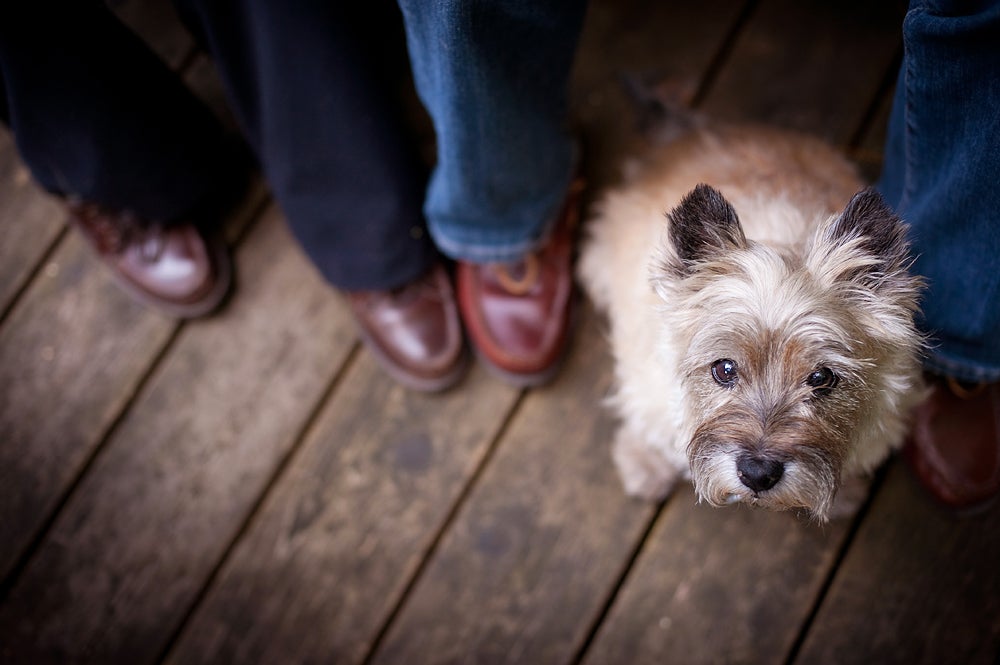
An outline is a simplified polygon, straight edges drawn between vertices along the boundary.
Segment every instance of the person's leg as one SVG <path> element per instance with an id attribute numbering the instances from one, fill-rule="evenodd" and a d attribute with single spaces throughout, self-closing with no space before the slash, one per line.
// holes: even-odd
<path id="1" fill-rule="evenodd" d="M 220 175 L 234 170 L 221 128 L 209 111 L 188 92 L 169 69 L 99 1 L 3 3 L 0 13 L 0 78 L 3 82 L 4 116 L 26 165 L 44 188 L 70 200 L 71 221 L 82 230 L 121 284 L 141 300 L 182 317 L 204 314 L 218 305 L 228 286 L 229 263 L 220 244 L 205 238 L 190 220 L 220 189 Z M 160 268 L 168 261 L 184 270 L 165 271 Z"/>
<path id="2" fill-rule="evenodd" d="M 195 99 L 176 76 L 98 1 L 42 2 L 4 3 L 0 13 L 0 69 L 5 84 L 10 126 L 24 161 L 40 184 L 51 192 L 98 202 L 113 208 L 127 208 L 150 220 L 180 219 L 214 193 L 221 168 L 227 166 L 222 129 L 209 110 Z"/>
<path id="3" fill-rule="evenodd" d="M 460 380 L 466 364 L 462 334 L 450 282 L 427 232 L 421 209 L 427 170 L 420 160 L 416 141 L 405 124 L 397 94 L 408 70 L 398 10 L 390 0 L 365 3 L 363 7 L 323 0 L 182 0 L 178 7 L 209 49 L 219 69 L 235 113 L 258 157 L 275 196 L 305 252 L 330 283 L 345 292 L 366 343 L 394 378 L 417 390 L 441 390 Z"/>
<path id="4" fill-rule="evenodd" d="M 1000 1 L 966 3 L 913 0 L 904 22 L 904 58 L 895 96 L 879 190 L 911 226 L 915 271 L 928 279 L 919 325 L 930 337 L 926 366 L 931 374 L 978 386 L 964 401 L 939 383 L 927 407 L 919 415 L 911 453 L 923 478 L 941 498 L 956 505 L 974 503 L 1000 490 L 1000 458 L 997 431 L 1000 409 L 1000 195 L 997 179 L 1000 169 Z"/>
<path id="5" fill-rule="evenodd" d="M 420 212 L 427 175 L 394 94 L 392 72 L 385 71 L 384 60 L 398 50 L 402 72 L 407 67 L 398 26 L 398 12 L 390 2 L 367 3 L 364 9 L 324 0 L 177 0 L 178 9 L 202 37 L 220 71 L 234 111 L 299 242 L 326 279 L 342 290 L 390 289 L 401 286 L 425 273 L 438 260 Z M 381 25 L 374 19 L 381 14 L 389 22 Z M 397 45 L 385 42 L 395 36 Z"/>
<path id="6" fill-rule="evenodd" d="M 453 258 L 477 263 L 516 261 L 536 246 L 561 207 L 576 164 L 574 146 L 566 125 L 568 78 L 586 2 L 522 0 L 517 2 L 491 2 L 487 0 L 452 0 L 437 2 L 401 0 L 417 89 L 433 120 L 438 142 L 438 160 L 428 191 L 425 210 L 436 244 Z"/>
<path id="7" fill-rule="evenodd" d="M 577 212 L 578 196 L 568 194 L 576 165 L 574 145 L 566 127 L 568 78 L 586 2 L 528 0 L 496 3 L 485 0 L 453 0 L 438 2 L 400 0 L 417 89 L 433 120 L 438 142 L 438 159 L 424 207 L 433 238 L 443 252 L 460 261 L 457 275 L 459 302 L 470 338 L 488 366 L 517 384 L 536 384 L 549 378 L 566 344 L 571 287 L 570 264 L 571 224 Z"/>

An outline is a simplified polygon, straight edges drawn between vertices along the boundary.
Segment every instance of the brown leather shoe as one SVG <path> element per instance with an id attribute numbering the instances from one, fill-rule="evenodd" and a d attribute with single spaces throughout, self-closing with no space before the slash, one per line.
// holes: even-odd
<path id="1" fill-rule="evenodd" d="M 542 385 L 554 377 L 568 345 L 571 303 L 573 295 L 572 254 L 575 231 L 578 221 L 583 183 L 578 179 L 571 186 L 559 218 L 545 245 L 516 264 L 477 264 L 458 262 L 456 279 L 459 306 L 471 343 L 485 366 L 506 381 L 518 387 Z"/>
<path id="2" fill-rule="evenodd" d="M 932 382 L 932 391 L 928 399 L 916 410 L 913 434 L 904 451 L 904 455 L 925 487 L 944 504 L 954 509 L 971 510 L 984 506 L 1000 492 L 1000 383 L 967 387 L 947 379 L 937 379 Z"/>
<path id="3" fill-rule="evenodd" d="M 418 280 L 392 291 L 359 291 L 346 294 L 364 342 L 387 372 L 403 385 L 419 391 L 434 392 L 449 388 L 460 380 L 469 365 L 452 287 L 445 269 L 439 264 Z"/>
<path id="4" fill-rule="evenodd" d="M 232 280 L 232 265 L 222 239 L 206 236 L 192 223 L 181 223 L 168 226 L 146 222 L 130 212 L 113 210 L 96 204 L 72 200 L 68 202 L 71 223 L 82 232 L 101 260 L 110 267 L 117 282 L 136 299 L 173 316 L 191 318 L 205 315 L 217 308 L 229 290 Z"/>

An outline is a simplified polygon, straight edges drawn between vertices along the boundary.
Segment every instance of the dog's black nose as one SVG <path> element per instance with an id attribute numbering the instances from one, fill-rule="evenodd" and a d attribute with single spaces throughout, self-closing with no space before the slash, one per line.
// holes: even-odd
<path id="1" fill-rule="evenodd" d="M 755 492 L 765 491 L 775 486 L 783 476 L 784 466 L 781 461 L 748 454 L 739 457 L 736 464 L 738 476 L 743 484 Z"/>

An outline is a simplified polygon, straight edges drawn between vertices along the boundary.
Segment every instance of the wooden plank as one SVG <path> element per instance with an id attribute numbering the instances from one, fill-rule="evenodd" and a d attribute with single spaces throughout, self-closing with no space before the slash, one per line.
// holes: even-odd
<path id="1" fill-rule="evenodd" d="M 350 317 L 296 247 L 273 208 L 253 231 L 237 256 L 241 289 L 222 315 L 187 325 L 57 519 L 50 532 L 0 610 L 0 659 L 9 662 L 46 662 L 55 660 L 144 663 L 156 657 L 286 454 L 356 340 Z"/>
<path id="2" fill-rule="evenodd" d="M 878 178 L 881 172 L 885 143 L 887 135 L 887 126 L 891 111 L 894 89 L 891 88 L 884 92 L 879 101 L 867 130 L 863 133 L 860 143 L 850 151 L 851 158 L 856 162 L 865 180 L 874 183 Z"/>
<path id="3" fill-rule="evenodd" d="M 926 664 L 954 663 L 990 665 L 1000 653 L 1000 516 L 1000 502 L 987 511 L 959 518 L 936 506 L 899 459 L 892 467 L 853 543 L 808 634 L 796 662 L 812 664 L 839 664 L 852 662 Z"/>
<path id="4" fill-rule="evenodd" d="M 212 60 L 203 54 L 198 54 L 193 60 L 184 77 L 184 81 L 196 96 L 211 109 L 222 124 L 224 129 L 229 132 L 238 133 L 238 124 L 228 102 L 222 81 Z"/>
<path id="5" fill-rule="evenodd" d="M 679 105 L 692 102 L 702 76 L 718 50 L 730 26 L 734 24 L 746 0 L 708 0 L 697 3 L 651 3 L 644 0 L 604 1 L 590 2 L 571 80 L 571 110 L 574 125 L 583 145 L 584 167 L 590 182 L 601 184 L 617 181 L 624 159 L 633 154 L 638 142 L 647 138 L 637 135 L 636 128 L 643 119 L 637 100 L 625 90 L 628 85 L 637 84 Z"/>
<path id="6" fill-rule="evenodd" d="M 860 0 L 832 3 L 805 3 L 794 0 L 765 0 L 735 44 L 734 49 L 703 108 L 712 116 L 725 119 L 761 121 L 818 134 L 832 141 L 844 143 L 857 128 L 872 97 L 859 99 L 859 91 L 869 95 L 877 89 L 898 48 L 901 38 L 902 11 L 898 3 Z"/>
<path id="7" fill-rule="evenodd" d="M 32 179 L 30 173 L 18 156 L 11 133 L 0 125 L 0 209 L 0 315 L 6 312 L 16 294 L 22 290 L 44 254 L 56 239 L 63 228 L 65 213 L 56 199 L 42 190 Z"/>
<path id="8" fill-rule="evenodd" d="M 176 663 L 313 662 L 357 663 L 363 659 L 380 628 L 399 599 L 457 497 L 481 461 L 518 395 L 477 368 L 459 387 L 441 396 L 416 394 L 394 384 L 365 352 L 341 383 L 294 462 L 268 500 L 252 530 L 236 550 L 169 660 Z"/>
<path id="9" fill-rule="evenodd" d="M 689 488 L 671 500 L 624 585 L 585 660 L 589 663 L 645 662 L 738 663 L 783 663 L 795 644 L 803 621 L 812 609 L 847 534 L 847 524 L 838 521 L 823 529 L 795 522 L 786 515 L 748 512 L 744 509 L 710 509 L 695 506 Z M 737 39 L 703 105 L 711 117 L 763 121 L 820 133 L 846 145 L 878 90 L 884 71 L 893 57 L 898 29 L 862 7 L 803 4 L 777 0 L 761 4 Z M 836 103 L 831 107 L 826 91 L 827 81 L 841 81 Z M 874 76 L 853 74 L 870 66 Z M 811 71 L 808 75 L 798 72 L 798 66 Z"/>
<path id="10" fill-rule="evenodd" d="M 6 577 L 134 393 L 150 366 L 177 328 L 176 321 L 138 304 L 121 291 L 78 233 L 66 236 L 0 329 L 0 385 L 4 394 L 0 404 L 0 543 L 0 580 Z M 232 235 L 245 223 L 264 195 L 260 184 L 254 185 L 244 202 L 232 213 L 227 226 Z"/>
<path id="11" fill-rule="evenodd" d="M 195 48 L 194 39 L 180 21 L 173 4 L 170 0 L 109 0 L 109 6 L 119 19 L 142 39 L 171 69 L 177 69 Z"/>
<path id="12" fill-rule="evenodd" d="M 534 391 L 525 399 L 488 468 L 446 535 L 375 656 L 374 663 L 477 662 L 502 663 L 552 663 L 568 661 L 585 638 L 590 625 L 601 608 L 610 584 L 615 581 L 651 514 L 652 508 L 626 499 L 607 453 L 613 425 L 609 414 L 596 408 L 610 385 L 610 362 L 598 324 L 588 309 L 569 361 L 554 386 Z"/>
<path id="13" fill-rule="evenodd" d="M 671 501 L 652 532 L 620 598 L 613 607 L 584 662 L 590 664 L 675 662 L 694 663 L 782 663 L 797 635 L 796 628 L 814 600 L 817 582 L 826 576 L 847 528 L 847 522 L 836 522 L 825 528 L 800 522 L 790 515 L 742 507 L 719 509 L 697 504 L 691 486 L 685 486 Z"/>

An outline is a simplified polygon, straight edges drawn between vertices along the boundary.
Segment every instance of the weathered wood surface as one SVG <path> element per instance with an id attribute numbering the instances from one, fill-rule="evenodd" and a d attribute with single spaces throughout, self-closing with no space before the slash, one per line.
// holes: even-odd
<path id="1" fill-rule="evenodd" d="M 18 171 L 11 147 L 0 146 L 0 298 L 20 294 L 0 324 L 0 662 L 495 662 L 542 663 L 749 662 L 994 662 L 1000 649 L 999 509 L 958 520 L 935 508 L 896 461 L 858 519 L 821 528 L 782 514 L 698 506 L 685 486 L 661 508 L 624 498 L 609 458 L 613 416 L 599 405 L 612 376 L 600 320 L 585 306 L 567 368 L 551 387 L 521 393 L 504 386 L 477 367 L 458 390 L 441 396 L 414 396 L 391 383 L 358 344 L 345 309 L 304 260 L 273 207 L 261 214 L 259 189 L 239 214 L 228 236 L 238 241 L 239 292 L 219 316 L 180 326 L 128 302 L 72 233 L 53 245 L 63 222 Z M 897 4 L 708 1 L 679 7 L 593 0 L 574 77 L 574 116 L 586 147 L 584 168 L 595 192 L 617 176 L 620 158 L 632 150 L 633 109 L 618 80 L 631 77 L 667 98 L 697 102 L 713 116 L 766 121 L 814 131 L 859 150 L 870 176 L 879 160 L 887 105 L 886 77 L 899 50 Z M 189 36 L 167 18 L 164 0 L 125 3 L 129 21 L 169 63 L 188 62 L 187 80 L 225 119 L 227 112 L 209 62 L 191 54 Z"/>
<path id="2" fill-rule="evenodd" d="M 644 0 L 629 0 L 625 2 L 590 2 L 572 77 L 571 96 L 574 123 L 581 136 L 586 175 L 597 187 L 619 180 L 623 163 L 655 127 L 648 127 L 650 110 L 641 105 L 638 95 L 650 95 L 663 102 L 681 107 L 693 100 L 729 33 L 737 24 L 746 3 L 742 0 L 708 0 L 696 3 L 651 3 Z"/>
<path id="3" fill-rule="evenodd" d="M 301 429 L 355 342 L 352 324 L 324 284 L 296 249 L 273 208 L 253 231 L 238 256 L 241 289 L 224 314 L 184 328 L 52 528 L 0 612 L 0 632 L 5 656 L 15 663 L 84 658 L 109 662 L 147 662 L 156 656 L 260 496 L 281 460 L 295 444 Z"/>
<path id="4" fill-rule="evenodd" d="M 4 386 L 4 399 L 0 400 L 0 484 L 4 488 L 5 498 L 0 504 L 0 580 L 6 577 L 60 500 L 116 421 L 178 327 L 177 322 L 140 305 L 124 294 L 94 257 L 81 235 L 68 234 L 45 264 L 0 330 L 0 386 Z M 263 195 L 258 184 L 253 186 L 246 200 L 234 211 L 227 225 L 233 235 L 244 225 Z"/>
<path id="5" fill-rule="evenodd" d="M 173 333 L 177 323 L 139 305 L 122 293 L 103 269 L 96 264 L 82 238 L 72 233 L 45 265 L 0 331 L 0 382 L 6 394 L 0 404 L 0 481 L 5 497 L 0 504 L 0 573 L 6 574 L 36 533 L 139 385 L 151 363 Z"/>
<path id="6" fill-rule="evenodd" d="M 137 35 L 172 69 L 178 69 L 195 50 L 194 40 L 180 21 L 171 0 L 109 0 L 107 4 L 117 17 L 131 30 Z"/>
<path id="7" fill-rule="evenodd" d="M 925 664 L 958 663 L 969 665 L 996 663 L 1000 652 L 1000 537 L 1000 503 L 996 503 L 987 511 L 961 518 L 934 505 L 899 460 L 890 469 L 886 479 L 836 575 L 796 661 L 804 664 L 885 663 Z"/>
<path id="8" fill-rule="evenodd" d="M 842 520 L 824 528 L 798 520 L 792 516 L 740 507 L 722 510 L 700 505 L 689 485 L 672 498 L 652 531 L 639 558 L 584 662 L 590 664 L 675 662 L 694 663 L 783 663 L 796 638 L 801 624 L 812 605 L 816 593 L 835 558 L 847 526 Z"/>
<path id="9" fill-rule="evenodd" d="M 488 453 L 518 394 L 475 369 L 460 389 L 441 396 L 416 395 L 392 383 L 365 351 L 343 376 L 288 472 L 280 479 L 250 531 L 237 548 L 169 659 L 175 663 L 310 662 L 361 663 L 470 478 Z M 303 625 L 323 627 L 303 635 Z"/>
<path id="10" fill-rule="evenodd" d="M 566 367 L 552 387 L 532 392 L 522 403 L 500 441 L 497 452 L 452 525 L 375 656 L 374 663 L 446 663 L 467 660 L 494 663 L 550 663 L 571 661 L 601 610 L 608 593 L 635 548 L 653 508 L 624 497 L 607 453 L 612 430 L 611 416 L 596 408 L 610 385 L 610 364 L 602 335 L 588 311 Z"/>
<path id="11" fill-rule="evenodd" d="M 15 297 L 25 286 L 42 258 L 59 236 L 64 226 L 65 212 L 55 199 L 43 191 L 31 178 L 30 172 L 20 159 L 15 148 L 13 137 L 4 127 L 0 125 L 0 320 L 6 314 Z"/>
<path id="12" fill-rule="evenodd" d="M 0 385 L 5 388 L 0 411 L 0 484 L 5 487 L 4 501 L 0 503 L 0 590 L 10 585 L 6 578 L 109 431 L 178 326 L 177 322 L 136 304 L 117 287 L 78 234 L 66 234 L 43 263 L 39 263 L 60 236 L 67 212 L 58 200 L 40 190 L 16 154 L 10 132 L 0 131 L 0 229 L 3 241 L 0 256 L 0 313 L 31 272 L 38 273 L 0 330 Z M 152 15 L 143 14 L 132 2 L 116 8 L 129 14 L 142 34 L 158 35 L 153 44 L 166 58 L 180 61 L 179 51 L 190 51 L 190 38 L 178 26 L 159 33 L 155 27 L 171 10 L 169 4 L 154 0 Z M 188 70 L 185 82 L 230 128 L 233 124 L 211 65 L 201 56 Z M 258 178 L 253 177 L 244 198 L 220 225 L 231 242 L 240 234 L 263 201 L 264 191 Z"/>
<path id="13" fill-rule="evenodd" d="M 796 0 L 763 0 L 733 44 L 734 51 L 721 69 L 710 99 L 705 100 L 703 109 L 714 117 L 739 120 L 757 120 L 817 134 L 837 143 L 845 144 L 856 131 L 872 101 L 871 97 L 857 98 L 858 91 L 877 92 L 900 43 L 902 12 L 897 3 L 859 0 L 833 3 L 807 3 Z"/>

